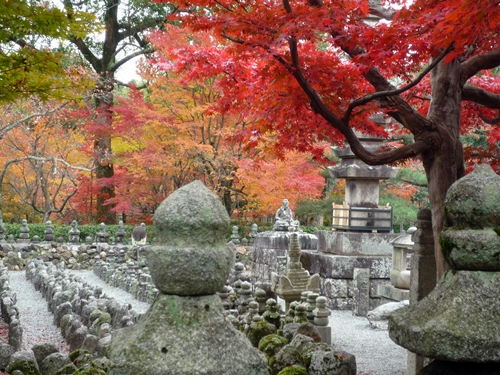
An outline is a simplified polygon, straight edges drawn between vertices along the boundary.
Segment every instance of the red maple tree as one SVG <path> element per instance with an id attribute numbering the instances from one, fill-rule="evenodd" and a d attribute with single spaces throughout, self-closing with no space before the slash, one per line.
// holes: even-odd
<path id="1" fill-rule="evenodd" d="M 355 154 L 368 164 L 377 165 L 418 156 L 422 158 L 428 180 L 438 277 L 444 272 L 445 266 L 439 246 L 439 237 L 444 221 L 444 199 L 450 185 L 465 174 L 463 147 L 459 135 L 472 127 L 489 125 L 490 142 L 498 142 L 500 101 L 499 78 L 485 72 L 500 66 L 500 6 L 497 0 L 460 1 L 456 0 L 415 0 L 409 6 L 406 1 L 356 0 L 258 1 L 236 0 L 179 0 L 177 18 L 180 26 L 194 32 L 209 32 L 214 42 L 208 47 L 193 46 L 174 50 L 177 66 L 189 72 L 192 79 L 220 75 L 223 95 L 218 104 L 221 109 L 250 114 L 260 119 L 246 134 L 250 144 L 257 142 L 271 131 L 276 133 L 276 147 L 311 150 L 318 140 L 329 139 L 334 142 L 346 139 Z M 354 130 L 387 135 L 388 129 L 376 125 L 369 118 L 376 113 L 382 113 L 393 120 L 391 127 L 413 134 L 414 141 L 410 144 L 376 153 L 363 148 Z"/>

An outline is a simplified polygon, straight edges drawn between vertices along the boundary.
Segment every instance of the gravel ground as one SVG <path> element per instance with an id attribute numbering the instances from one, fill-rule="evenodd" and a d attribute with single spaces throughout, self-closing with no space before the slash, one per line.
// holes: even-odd
<path id="1" fill-rule="evenodd" d="M 356 357 L 357 369 L 357 375 L 406 375 L 407 355 L 407 351 L 393 342 L 388 335 L 388 331 L 371 328 L 366 318 L 353 316 L 351 311 L 332 311 L 329 324 L 332 328 L 332 344 L 352 354 Z"/>
<path id="2" fill-rule="evenodd" d="M 23 337 L 22 350 L 29 350 L 33 345 L 44 342 L 49 342 L 56 343 L 59 347 L 61 352 L 65 353 L 69 353 L 69 347 L 66 343 L 59 330 L 53 323 L 53 315 L 48 309 L 47 303 L 40 293 L 36 291 L 32 283 L 26 280 L 24 271 L 10 271 L 8 273 L 11 290 L 16 293 L 17 300 L 16 305 L 19 312 L 19 318 L 23 332 Z"/>
<path id="3" fill-rule="evenodd" d="M 339 348 L 355 355 L 357 364 L 357 375 L 406 375 L 406 350 L 395 344 L 388 336 L 387 331 L 370 328 L 366 318 L 352 316 L 351 311 L 333 311 L 329 321 L 332 328 L 332 343 Z M 48 311 L 46 302 L 34 288 L 32 284 L 25 279 L 25 272 L 9 272 L 11 289 L 17 293 L 17 304 L 20 314 L 21 325 L 24 331 L 23 338 L 23 349 L 27 349 L 39 342 L 53 342 L 58 344 L 62 352 L 67 353 L 69 349 L 61 335 L 59 329 L 53 325 L 52 314 Z M 70 271 L 93 285 L 102 287 L 105 294 L 116 299 L 119 303 L 130 303 L 137 312 L 144 312 L 149 308 L 149 304 L 137 301 L 126 292 L 108 285 L 91 271 Z"/>

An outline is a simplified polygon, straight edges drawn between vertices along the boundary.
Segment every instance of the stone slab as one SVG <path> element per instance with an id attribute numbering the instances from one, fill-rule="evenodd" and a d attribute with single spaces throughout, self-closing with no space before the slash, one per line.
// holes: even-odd
<path id="1" fill-rule="evenodd" d="M 321 278 L 346 279 L 353 279 L 353 268 L 368 268 L 370 271 L 370 278 L 377 279 L 389 279 L 390 272 L 392 264 L 391 261 L 391 255 L 341 255 L 329 254 L 306 250 L 302 252 L 301 261 L 304 267 L 312 274 L 319 273 Z"/>
<path id="2" fill-rule="evenodd" d="M 409 290 L 397 288 L 392 285 L 388 285 L 386 284 L 384 285 L 378 285 L 377 288 L 377 294 L 381 297 L 385 298 L 392 301 L 398 301 L 409 300 L 410 296 L 410 292 Z"/>
<path id="3" fill-rule="evenodd" d="M 321 337 L 321 341 L 327 344 L 327 345 L 331 345 L 332 343 L 332 330 L 330 326 L 315 326 L 315 327 L 318 331 L 319 332 Z"/>
<path id="4" fill-rule="evenodd" d="M 354 294 L 353 299 L 353 315 L 358 316 L 366 316 L 369 310 L 369 293 L 370 289 L 369 280 L 369 276 L 370 270 L 365 268 L 355 268 L 353 278 L 353 290 Z"/>
<path id="5" fill-rule="evenodd" d="M 291 232 L 273 231 L 267 231 L 265 232 L 261 232 L 256 235 L 253 240 L 254 249 L 255 248 L 274 249 L 278 250 L 279 249 L 288 250 L 290 241 L 290 236 Z M 306 249 L 315 250 L 317 249 L 317 236 L 309 233 L 299 232 L 299 240 L 300 246 L 302 250 Z"/>
<path id="6" fill-rule="evenodd" d="M 368 233 L 352 232 L 330 231 L 318 231 L 316 234 L 318 238 L 318 246 L 317 248 L 319 252 L 343 255 L 392 255 L 392 247 L 391 242 L 402 234 L 398 233 Z"/>

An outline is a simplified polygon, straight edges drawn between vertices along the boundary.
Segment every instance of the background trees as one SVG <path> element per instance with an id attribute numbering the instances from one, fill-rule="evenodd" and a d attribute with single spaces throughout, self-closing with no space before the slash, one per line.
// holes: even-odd
<path id="1" fill-rule="evenodd" d="M 94 88 L 93 97 L 94 104 L 92 118 L 93 123 L 92 132 L 94 144 L 94 155 L 96 167 L 96 177 L 100 183 L 100 189 L 97 199 L 97 216 L 98 220 L 113 224 L 116 220 L 111 201 L 105 202 L 115 196 L 113 160 L 111 144 L 112 134 L 112 120 L 113 114 L 110 109 L 113 104 L 113 92 L 116 83 L 115 76 L 117 69 L 135 57 L 147 54 L 152 52 L 145 35 L 149 31 L 162 26 L 171 11 L 169 6 L 153 6 L 145 1 L 93 0 L 84 1 L 74 0 L 63 0 L 64 5 L 68 11 L 68 17 L 82 8 L 96 16 L 103 26 L 103 39 L 96 35 L 83 36 L 76 34 L 71 35 L 68 39 L 77 49 L 88 65 L 98 76 L 98 81 Z"/>
<path id="2" fill-rule="evenodd" d="M 81 173 L 90 174 L 92 164 L 88 154 L 82 150 L 85 140 L 83 130 L 75 128 L 77 124 L 63 108 L 68 108 L 67 102 L 48 101 L 43 104 L 36 99 L 26 99 L 3 107 L 2 119 L 4 124 L 2 141 L 0 143 L 0 161 L 3 165 L 0 171 L 0 183 L 2 187 L 0 194 L 0 214 L 5 213 L 5 219 L 14 219 L 29 218 L 32 222 L 38 214 L 44 222 L 49 219 L 62 218 L 68 213 L 70 199 L 75 195 L 79 188 L 78 179 Z"/>
<path id="3" fill-rule="evenodd" d="M 268 132 L 275 132 L 277 147 L 316 151 L 317 140 L 346 138 L 355 154 L 368 164 L 381 164 L 421 156 L 426 173 L 433 220 L 438 277 L 443 273 L 445 267 L 439 247 L 439 233 L 443 227 L 444 199 L 448 187 L 465 173 L 463 150 L 459 132 L 478 125 L 470 111 L 492 125 L 487 134 L 497 143 L 498 111 L 500 107 L 498 79 L 484 72 L 500 65 L 499 33 L 500 15 L 497 1 L 483 0 L 472 3 L 453 0 L 417 0 L 407 7 L 403 1 L 392 1 L 387 3 L 399 5 L 399 11 L 385 6 L 379 1 L 325 1 L 321 0 L 272 2 L 220 1 L 177 1 L 182 8 L 196 7 L 196 11 L 179 14 L 179 23 L 193 32 L 210 31 L 214 41 L 213 45 L 204 49 L 177 51 L 191 77 L 225 76 L 225 84 L 220 107 L 232 112 L 250 112 L 260 119 L 247 135 L 247 141 L 259 140 Z M 376 125 L 369 118 L 375 113 L 382 113 L 396 121 L 390 126 L 396 131 L 411 133 L 414 141 L 383 152 L 373 153 L 362 146 L 353 130 L 387 135 L 387 130 Z M 427 84 L 421 80 L 430 74 Z M 220 63 L 219 54 L 227 57 Z M 391 22 L 377 22 L 383 18 Z"/>

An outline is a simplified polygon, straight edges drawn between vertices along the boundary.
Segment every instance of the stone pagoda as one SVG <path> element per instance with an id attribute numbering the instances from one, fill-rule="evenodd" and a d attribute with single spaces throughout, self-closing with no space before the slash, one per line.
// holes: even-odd
<path id="1" fill-rule="evenodd" d="M 251 345 L 247 338 L 235 328 L 225 314 L 221 299 L 216 293 L 223 288 L 229 275 L 234 258 L 234 252 L 227 246 L 226 237 L 230 223 L 229 216 L 218 198 L 199 181 L 195 181 L 177 190 L 161 203 L 154 215 L 154 223 L 156 231 L 155 244 L 145 249 L 152 280 L 159 292 L 150 308 L 135 325 L 115 331 L 109 351 L 109 358 L 113 364 L 108 375 L 190 375 L 195 374 L 216 375 L 220 374 L 235 375 L 267 375 L 267 361 L 264 355 Z"/>
<path id="2" fill-rule="evenodd" d="M 300 261 L 301 251 L 297 232 L 291 232 L 290 236 L 289 255 L 289 260 L 287 264 L 285 276 L 272 272 L 272 290 L 281 298 L 285 301 L 287 311 L 289 304 L 293 301 L 300 301 L 301 299 L 302 292 L 309 291 L 319 293 L 319 274 L 312 275 L 311 277 L 308 271 L 304 269 Z"/>
<path id="3" fill-rule="evenodd" d="M 451 270 L 446 272 L 433 291 L 417 303 L 399 311 L 392 316 L 389 323 L 389 334 L 392 340 L 414 353 L 435 360 L 419 371 L 419 375 L 441 375 L 445 374 L 462 375 L 485 375 L 500 374 L 500 326 L 498 322 L 500 307 L 500 230 L 500 177 L 487 165 L 477 165 L 473 172 L 454 183 L 448 191 L 445 203 L 445 228 L 441 236 L 442 251 Z"/>

